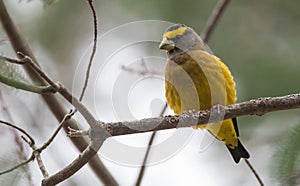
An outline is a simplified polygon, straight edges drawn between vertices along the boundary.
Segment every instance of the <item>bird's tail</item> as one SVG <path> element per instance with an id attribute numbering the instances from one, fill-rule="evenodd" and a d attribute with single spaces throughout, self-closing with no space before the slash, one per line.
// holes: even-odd
<path id="1" fill-rule="evenodd" d="M 227 147 L 231 154 L 233 158 L 236 163 L 239 163 L 240 159 L 243 158 L 248 159 L 250 156 L 246 149 L 244 147 L 238 139 L 238 146 L 233 149 L 232 148 L 227 146 Z"/>

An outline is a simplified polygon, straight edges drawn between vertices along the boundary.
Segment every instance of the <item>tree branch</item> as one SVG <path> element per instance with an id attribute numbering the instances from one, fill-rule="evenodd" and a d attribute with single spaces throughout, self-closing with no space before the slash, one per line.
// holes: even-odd
<path id="1" fill-rule="evenodd" d="M 14 59 L 7 57 L 1 56 L 0 54 L 0 62 L 2 58 L 2 60 L 15 64 L 23 65 L 27 65 L 33 69 L 36 73 L 52 87 L 51 91 L 59 92 L 62 96 L 80 112 L 90 126 L 95 125 L 96 121 L 94 117 L 83 104 L 66 89 L 63 85 L 59 83 L 55 83 L 46 73 L 41 70 L 39 66 L 34 63 L 32 59 L 28 56 L 27 56 L 20 52 L 16 53 L 23 58 L 19 59 Z M 32 90 L 27 87 L 28 89 L 27 88 L 28 91 Z M 64 116 L 63 120 L 67 114 L 68 115 L 70 114 L 68 113 Z M 74 115 L 75 111 L 74 112 L 71 116 Z M 9 85 L 11 84 L 6 84 Z M 40 87 L 35 87 L 38 88 Z"/>
<path id="2" fill-rule="evenodd" d="M 101 124 L 100 124 L 91 129 L 90 138 L 91 138 L 91 142 L 87 148 L 82 152 L 82 154 L 66 167 L 55 174 L 47 178 L 42 181 L 42 186 L 49 186 L 55 185 L 65 180 L 74 174 L 80 169 L 95 155 L 102 145 L 105 140 L 109 137 L 109 135 L 105 129 L 103 128 Z M 110 185 L 114 186 L 116 185 L 112 183 L 112 181 Z"/>
<path id="3" fill-rule="evenodd" d="M 24 167 L 29 185 L 33 186 L 31 173 L 29 170 L 29 166 L 27 165 L 31 160 L 32 162 L 34 158 L 33 154 L 29 160 L 26 160 L 27 158 L 22 139 L 17 131 L 13 129 L 11 129 L 12 133 L 14 136 L 14 140 L 18 148 L 17 147 L 16 152 L 18 155 L 20 160 L 23 161 L 23 162 L 18 165 L 17 165 L 9 170 L 6 170 L 9 172 L 14 170 L 24 165 Z M 0 109 L 7 118 L 9 122 L 13 123 L 13 119 L 8 106 L 6 102 L 4 95 L 3 97 L 1 90 L 0 93 L 0 100 L 1 104 Z M 1 46 L 1 42 L 0 44 Z M 0 174 L 1 176 L 1 172 Z M 27 161 L 24 161 L 25 160 Z M 5 171 L 4 172 L 5 174 Z"/>
<path id="4" fill-rule="evenodd" d="M 202 32 L 201 37 L 206 44 L 210 38 L 211 35 L 213 30 L 215 29 L 217 23 L 220 19 L 225 9 L 230 1 L 231 0 L 219 0 L 219 1 L 215 7 L 209 19 L 208 20 L 204 29 Z"/>
<path id="5" fill-rule="evenodd" d="M 2 172 L 0 172 L 0 176 L 4 174 L 6 174 L 15 170 L 19 168 L 20 167 L 27 165 L 27 164 L 35 159 L 35 157 L 33 154 L 26 160 L 25 160 L 22 162 L 9 169 Z"/>
<path id="6" fill-rule="evenodd" d="M 255 177 L 258 181 L 260 186 L 264 186 L 264 184 L 258 173 L 256 171 L 252 165 L 249 161 L 248 159 L 244 159 L 245 162 L 250 169 L 252 173 L 253 173 Z"/>
<path id="7" fill-rule="evenodd" d="M 32 60 L 37 64 L 38 64 L 28 44 L 22 36 L 13 21 L 9 15 L 5 6 L 2 0 L 0 0 L 0 19 L 2 26 L 6 33 L 9 38 L 10 42 L 14 49 L 16 53 L 21 52 L 26 55 L 31 57 Z M 113 183 L 116 185 L 118 184 L 103 164 L 98 156 L 94 156 L 89 162 L 90 165 L 93 171 L 100 180 L 106 185 Z M 68 112 L 63 106 L 55 97 L 54 95 L 41 95 L 46 103 L 58 121 L 61 121 L 62 119 Z M 38 85 L 47 85 L 43 79 L 38 75 L 35 72 L 32 68 L 25 64 L 25 69 L 32 80 Z M 81 153 L 88 145 L 85 139 L 81 137 L 82 138 L 70 138 L 73 143 Z M 65 131 L 68 131 L 68 126 L 74 129 L 78 129 L 77 123 L 72 120 L 68 120 L 64 128 Z"/>
<path id="8" fill-rule="evenodd" d="M 103 125 L 108 132 L 109 132 L 111 136 L 115 136 L 147 132 L 158 130 L 172 129 L 174 128 L 189 127 L 197 125 L 201 125 L 209 123 L 214 123 L 225 119 L 248 115 L 258 115 L 260 116 L 267 113 L 276 111 L 283 110 L 295 109 L 300 108 L 300 94 L 293 94 L 289 95 L 280 97 L 270 97 L 260 98 L 240 103 L 227 106 L 221 106 L 219 105 L 216 109 L 215 105 L 212 109 L 203 111 L 192 111 L 186 112 L 180 115 L 162 117 L 150 118 L 134 121 L 105 123 Z"/>
<path id="9" fill-rule="evenodd" d="M 84 83 L 79 99 L 81 102 L 83 98 L 87 87 L 90 75 L 90 72 L 92 65 L 93 60 L 96 53 L 97 45 L 97 37 L 98 33 L 97 24 L 97 17 L 96 12 L 94 7 L 93 2 L 92 0 L 88 0 L 88 3 L 92 13 L 93 17 L 94 34 L 93 45 L 92 52 L 89 61 L 88 66 L 86 71 L 86 75 Z"/>
<path id="10" fill-rule="evenodd" d="M 88 146 L 82 153 L 78 158 L 77 158 L 70 164 L 68 166 L 57 173 L 43 180 L 41 185 L 44 186 L 52 186 L 57 184 L 65 180 L 71 176 L 87 163 L 87 162 L 91 160 L 94 155 L 96 154 L 98 149 L 95 150 L 95 149 L 90 146 Z"/>
<path id="11" fill-rule="evenodd" d="M 68 119 L 70 119 L 75 113 L 75 112 L 71 110 L 70 113 L 67 114 L 60 123 L 60 124 L 52 135 L 46 143 L 44 143 L 44 145 L 39 148 L 35 145 L 35 142 L 33 138 L 23 129 L 19 127 L 14 124 L 4 121 L 0 120 L 0 123 L 6 125 L 19 131 L 23 133 L 27 138 L 26 139 L 23 135 L 22 138 L 30 147 L 33 151 L 31 156 L 28 160 L 24 161 L 13 167 L 0 173 L 0 175 L 3 174 L 8 173 L 26 164 L 35 159 L 36 159 L 40 169 L 45 179 L 46 178 L 50 177 L 47 171 L 42 159 L 41 156 L 42 151 L 48 147 L 54 139 L 55 137 Z"/>
<path id="12" fill-rule="evenodd" d="M 23 129 L 11 123 L 1 120 L 0 119 L 0 123 L 1 123 L 17 130 L 25 135 L 29 140 L 25 141 L 30 145 L 34 145 L 35 144 L 35 140 L 30 136 L 32 135 L 30 135 Z"/>
<path id="13" fill-rule="evenodd" d="M 49 184 L 51 185 L 56 184 L 68 178 L 82 167 L 88 160 L 88 158 L 92 157 L 101 146 L 106 138 L 110 136 L 114 136 L 139 133 L 161 130 L 195 126 L 218 122 L 225 119 L 248 115 L 253 115 L 255 114 L 260 116 L 266 113 L 270 112 L 300 108 L 300 94 L 295 94 L 279 97 L 270 97 L 260 98 L 232 105 L 226 106 L 217 105 L 212 107 L 210 110 L 200 111 L 190 111 L 179 115 L 160 117 L 143 119 L 141 120 L 125 122 L 118 122 L 104 123 L 100 122 L 92 128 L 89 133 L 93 144 L 91 144 L 87 150 L 72 163 L 65 168 L 49 178 L 43 180 L 42 184 L 45 185 Z M 94 148 L 90 148 L 93 146 L 94 144 Z"/>

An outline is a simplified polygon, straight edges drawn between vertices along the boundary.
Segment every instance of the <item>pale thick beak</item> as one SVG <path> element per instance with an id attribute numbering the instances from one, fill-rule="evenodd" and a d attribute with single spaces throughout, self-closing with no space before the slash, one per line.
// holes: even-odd
<path id="1" fill-rule="evenodd" d="M 173 41 L 166 39 L 168 38 L 163 38 L 163 39 L 159 46 L 159 49 L 169 51 L 174 49 L 175 47 L 175 45 Z"/>

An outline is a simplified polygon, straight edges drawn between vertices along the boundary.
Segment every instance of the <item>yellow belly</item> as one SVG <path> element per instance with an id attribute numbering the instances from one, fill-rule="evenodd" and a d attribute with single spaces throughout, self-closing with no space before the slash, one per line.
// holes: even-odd
<path id="1" fill-rule="evenodd" d="M 235 83 L 234 83 L 232 75 L 226 65 L 220 61 L 220 59 L 202 50 L 199 50 L 193 51 L 178 56 L 173 59 L 176 63 L 170 60 L 167 63 L 165 71 L 165 80 L 166 98 L 170 107 L 174 110 L 175 114 L 179 114 L 185 111 L 192 110 L 201 110 L 210 109 L 212 106 L 217 104 L 226 105 L 234 104 L 236 99 Z M 231 118 L 220 122 L 207 125 L 200 125 L 193 128 L 207 129 L 218 139 L 224 142 L 228 146 L 232 148 L 237 147 L 238 143 L 237 135 Z"/>

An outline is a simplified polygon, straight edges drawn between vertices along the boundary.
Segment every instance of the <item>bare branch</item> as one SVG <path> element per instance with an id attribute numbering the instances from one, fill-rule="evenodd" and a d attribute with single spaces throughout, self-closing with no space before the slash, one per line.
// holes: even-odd
<path id="1" fill-rule="evenodd" d="M 39 148 L 39 151 L 42 151 L 48 147 L 52 142 L 66 122 L 67 121 L 76 113 L 74 112 L 76 111 L 72 110 L 67 114 L 66 114 L 62 121 L 61 121 L 59 125 L 55 131 L 52 135 L 43 146 Z"/>
<path id="2" fill-rule="evenodd" d="M 33 138 L 23 129 L 11 123 L 1 120 L 0 119 L 0 123 L 1 123 L 8 126 L 13 128 L 19 131 L 25 135 L 29 140 L 29 144 L 30 143 L 29 145 L 33 145 L 35 144 L 35 142 Z"/>
<path id="3" fill-rule="evenodd" d="M 89 131 L 79 130 L 74 129 L 70 127 L 69 126 L 69 131 L 67 135 L 69 137 L 73 137 L 71 138 L 75 137 L 88 136 L 89 135 Z"/>
<path id="4" fill-rule="evenodd" d="M 206 44 L 210 38 L 211 35 L 213 30 L 215 29 L 217 23 L 221 17 L 222 14 L 230 1 L 231 0 L 219 0 L 212 13 L 209 19 L 208 20 L 206 25 L 203 31 L 202 32 L 201 37 Z"/>
<path id="5" fill-rule="evenodd" d="M 73 105 L 80 113 L 86 120 L 88 124 L 92 127 L 97 123 L 96 119 L 94 117 L 85 106 L 66 89 L 63 85 L 59 84 L 60 85 L 58 91 L 65 99 L 69 101 L 69 103 Z"/>
<path id="6" fill-rule="evenodd" d="M 27 160 L 7 170 L 0 173 L 0 175 L 3 174 L 8 173 L 20 167 L 25 165 L 36 158 L 39 165 L 40 169 L 44 176 L 48 176 L 48 174 L 45 168 L 41 158 L 40 156 L 40 152 L 38 151 L 37 150 L 34 139 L 23 129 L 11 123 L 4 121 L 0 120 L 0 123 L 4 124 L 17 130 L 24 134 L 27 138 L 26 139 L 23 135 L 22 138 L 33 150 L 33 152 L 30 158 Z"/>
<path id="7" fill-rule="evenodd" d="M 204 42 L 207 43 L 209 40 L 211 35 L 222 15 L 224 11 L 228 4 L 229 4 L 230 0 L 219 0 L 212 13 L 209 19 L 208 20 L 206 25 L 203 31 L 202 32 L 201 36 Z M 247 159 L 243 159 L 245 160 L 247 165 L 249 168 L 253 173 L 260 184 L 263 185 L 263 183 L 259 176 L 251 164 Z"/>
<path id="8" fill-rule="evenodd" d="M 112 136 L 116 136 L 130 134 L 148 132 L 156 130 L 161 130 L 177 128 L 185 127 L 189 127 L 197 125 L 201 125 L 209 123 L 215 123 L 225 119 L 248 115 L 258 115 L 260 116 L 266 113 L 271 112 L 282 110 L 296 109 L 300 107 L 300 94 L 293 94 L 289 95 L 280 97 L 270 97 L 260 98 L 240 103 L 227 106 L 223 106 L 217 108 L 213 107 L 212 109 L 203 111 L 192 111 L 186 112 L 180 115 L 169 116 L 163 117 L 149 118 L 135 121 L 119 122 L 106 123 L 102 125 L 106 128 L 106 129 Z M 225 114 L 223 115 L 218 114 L 218 112 Z M 223 108 L 220 112 L 221 107 Z"/>
<path id="9" fill-rule="evenodd" d="M 24 165 L 25 165 L 36 158 L 37 162 L 42 173 L 45 179 L 46 178 L 50 177 L 45 167 L 41 157 L 41 152 L 49 146 L 50 144 L 54 139 L 67 120 L 71 118 L 75 113 L 75 112 L 71 110 L 70 113 L 65 116 L 61 122 L 59 126 L 55 131 L 47 142 L 41 147 L 40 148 L 36 147 L 35 143 L 32 137 L 23 129 L 11 123 L 4 121 L 0 120 L 0 123 L 4 124 L 18 130 L 19 131 L 26 135 L 27 138 L 26 138 L 22 136 L 22 138 L 32 149 L 33 150 L 32 155 L 29 159 L 7 170 L 0 173 L 0 175 L 3 174 L 10 172 Z"/>
<path id="10" fill-rule="evenodd" d="M 97 152 L 90 146 L 84 150 L 80 156 L 79 156 L 70 164 L 68 166 L 57 173 L 43 180 L 41 185 L 44 186 L 50 186 L 55 185 L 65 180 L 70 177 L 87 163 Z"/>
<path id="11" fill-rule="evenodd" d="M 142 70 L 139 70 L 125 66 L 126 65 L 121 65 L 120 69 L 121 67 L 121 69 L 130 73 L 134 73 L 138 75 L 143 77 L 149 75 L 163 75 L 163 74 L 157 71 L 152 70 L 152 71 L 149 70 L 146 65 L 144 58 L 141 58 L 141 64 Z"/>
<path id="12" fill-rule="evenodd" d="M 34 149 L 33 153 L 36 159 L 39 166 L 39 168 L 41 171 L 44 177 L 45 178 L 49 177 L 49 175 L 47 171 L 45 166 L 41 157 L 41 153 L 35 145 L 33 146 L 32 147 L 33 151 Z"/>
<path id="13" fill-rule="evenodd" d="M 75 112 L 74 111 L 70 111 L 70 113 L 66 115 L 62 121 L 61 122 L 59 126 L 55 131 L 48 141 L 41 147 L 40 148 L 36 147 L 34 140 L 25 130 L 11 123 L 4 121 L 0 120 L 0 123 L 4 124 L 18 130 L 19 131 L 26 135 L 27 138 L 26 138 L 22 136 L 22 138 L 32 149 L 33 150 L 32 155 L 29 159 L 7 170 L 0 173 L 0 175 L 3 174 L 10 172 L 24 165 L 25 165 L 36 158 L 37 162 L 42 173 L 44 177 L 44 178 L 48 178 L 49 176 L 48 172 L 47 172 L 41 157 L 41 152 L 49 146 L 50 144 L 54 139 L 65 122 L 73 116 Z"/>
<path id="14" fill-rule="evenodd" d="M 20 52 L 17 53 L 22 57 L 24 57 L 19 60 L 1 56 L 0 57 L 1 58 L 8 62 L 15 63 L 13 64 L 29 65 L 35 72 L 39 74 L 41 78 L 47 82 L 54 90 L 58 92 L 71 104 L 81 113 L 86 120 L 87 122 L 90 126 L 95 125 L 96 121 L 94 117 L 83 104 L 68 91 L 63 85 L 59 83 L 55 83 L 46 73 L 42 71 L 38 65 L 36 65 L 30 57 L 25 55 Z M 77 111 L 75 110 L 73 114 L 72 115 Z"/>
<path id="15" fill-rule="evenodd" d="M 32 58 L 26 55 L 19 51 L 18 50 L 17 55 L 21 57 L 20 62 L 22 62 L 18 64 L 24 64 L 24 65 L 28 64 L 37 74 L 51 86 L 55 89 L 57 90 L 59 88 L 57 84 L 44 72 L 40 69 L 39 65 L 35 64 Z"/>
<path id="16" fill-rule="evenodd" d="M 43 162 L 40 153 L 41 155 L 41 151 L 37 148 L 35 144 L 31 144 L 30 141 L 27 140 L 27 138 L 25 138 L 22 136 L 21 136 L 22 138 L 31 148 L 33 150 L 32 155 L 36 159 L 40 169 L 44 177 L 44 178 L 49 176 L 47 171 L 46 170 L 46 169 Z"/>
<path id="17" fill-rule="evenodd" d="M 246 164 L 247 164 L 247 165 L 251 170 L 251 171 L 255 176 L 255 177 L 258 181 L 260 185 L 260 186 L 264 186 L 264 184 L 262 180 L 259 175 L 251 164 L 248 159 L 244 159 Z"/>
<path id="18" fill-rule="evenodd" d="M 156 135 L 156 131 L 154 131 L 151 136 L 149 141 L 148 145 L 144 158 L 138 178 L 136 182 L 135 186 L 137 186 L 141 185 L 142 181 L 146 168 L 147 161 L 150 151 L 152 145 L 155 137 Z"/>
<path id="19" fill-rule="evenodd" d="M 78 100 L 65 88 L 60 84 L 55 84 L 47 74 L 42 71 L 32 60 L 30 57 L 18 52 L 19 55 L 23 57 L 23 58 L 19 60 L 15 60 L 7 58 L 6 57 L 6 61 L 18 64 L 26 65 L 27 64 L 32 67 L 33 70 L 37 72 L 40 76 L 56 90 L 78 110 L 83 116 L 86 120 L 90 127 L 94 127 L 95 126 L 97 122 L 93 116 L 83 104 Z M 51 137 L 41 148 L 38 148 L 33 144 L 29 146 L 34 150 L 33 153 L 35 157 L 36 158 L 40 169 L 44 177 L 44 178 L 48 178 L 49 176 L 48 172 L 47 172 L 43 162 L 40 154 L 42 151 L 44 149 L 51 143 L 65 122 L 66 121 L 68 120 L 75 114 L 76 110 L 72 111 L 68 114 L 66 114 L 62 121 L 61 120 L 60 125 Z"/>
<path id="20" fill-rule="evenodd" d="M 85 79 L 84 86 L 83 86 L 81 94 L 79 98 L 79 101 L 82 101 L 83 98 L 87 87 L 90 74 L 90 72 L 93 60 L 96 53 L 97 45 L 97 36 L 98 32 L 97 25 L 97 17 L 96 13 L 92 0 L 88 0 L 89 6 L 92 12 L 93 18 L 94 34 L 93 47 L 91 55 L 89 61 Z"/>
<path id="21" fill-rule="evenodd" d="M 2 172 L 0 172 L 0 175 L 6 174 L 15 170 L 18 169 L 18 168 L 26 165 L 30 162 L 34 160 L 35 156 L 32 154 L 29 159 L 26 160 L 11 168 Z"/>
<path id="22" fill-rule="evenodd" d="M 11 44 L 16 52 L 21 52 L 26 55 L 31 57 L 31 58 L 37 65 L 37 61 L 34 56 L 28 44 L 21 34 L 8 13 L 6 8 L 2 0 L 0 0 L 0 19 L 2 26 L 6 33 L 9 39 Z M 118 184 L 106 168 L 98 156 L 94 156 L 89 163 L 92 169 L 95 174 L 103 183 L 107 185 L 113 182 L 115 186 Z M 59 101 L 52 95 L 42 95 L 44 100 L 58 121 L 61 121 L 64 116 L 68 113 L 67 111 Z M 28 65 L 25 65 L 24 67 L 31 79 L 39 85 L 47 85 L 45 81 Z M 84 138 L 71 138 L 71 140 L 78 150 L 82 152 L 88 145 Z M 64 130 L 68 132 L 68 126 L 75 129 L 78 128 L 77 124 L 72 120 L 68 120 L 66 125 L 64 125 Z"/>
<path id="23" fill-rule="evenodd" d="M 109 135 L 105 129 L 99 124 L 93 128 L 92 127 L 92 131 L 90 135 L 91 141 L 90 145 L 82 152 L 82 154 L 66 167 L 50 177 L 43 180 L 42 182 L 42 186 L 55 185 L 65 180 L 74 174 L 80 169 L 95 155 Z M 112 186 L 119 185 L 117 184 L 113 184 Z M 112 181 L 111 184 L 113 183 Z"/>
<path id="24" fill-rule="evenodd" d="M 295 94 L 279 97 L 272 97 L 261 98 L 227 106 L 218 105 L 209 110 L 201 111 L 191 111 L 178 115 L 144 119 L 135 121 L 127 122 L 99 123 L 90 129 L 91 145 L 80 156 L 65 168 L 52 176 L 43 180 L 42 185 L 54 185 L 68 178 L 81 168 L 99 149 L 105 140 L 109 135 L 114 136 L 138 133 L 184 127 L 188 127 L 210 123 L 215 123 L 222 120 L 246 115 L 262 115 L 269 112 L 300 108 L 300 94 Z"/>
<path id="25" fill-rule="evenodd" d="M 11 130 L 14 136 L 14 140 L 18 147 L 16 151 L 18 155 L 20 160 L 23 161 L 21 164 L 17 165 L 9 170 L 6 170 L 9 172 L 14 170 L 24 165 L 25 170 L 29 185 L 33 185 L 32 180 L 31 173 L 28 166 L 26 166 L 27 164 L 28 163 L 34 159 L 32 159 L 26 160 L 27 158 L 27 156 L 24 150 L 24 146 L 22 142 L 23 142 L 21 137 L 20 137 L 18 132 L 12 128 Z M 6 101 L 3 96 L 1 90 L 0 93 L 0 100 L 1 104 L 0 111 L 1 109 L 11 123 L 13 123 L 13 119 L 8 106 L 6 103 Z M 24 162 L 25 159 L 26 161 Z M 1 172 L 0 174 L 1 176 Z M 5 175 L 5 172 L 4 173 Z"/>

